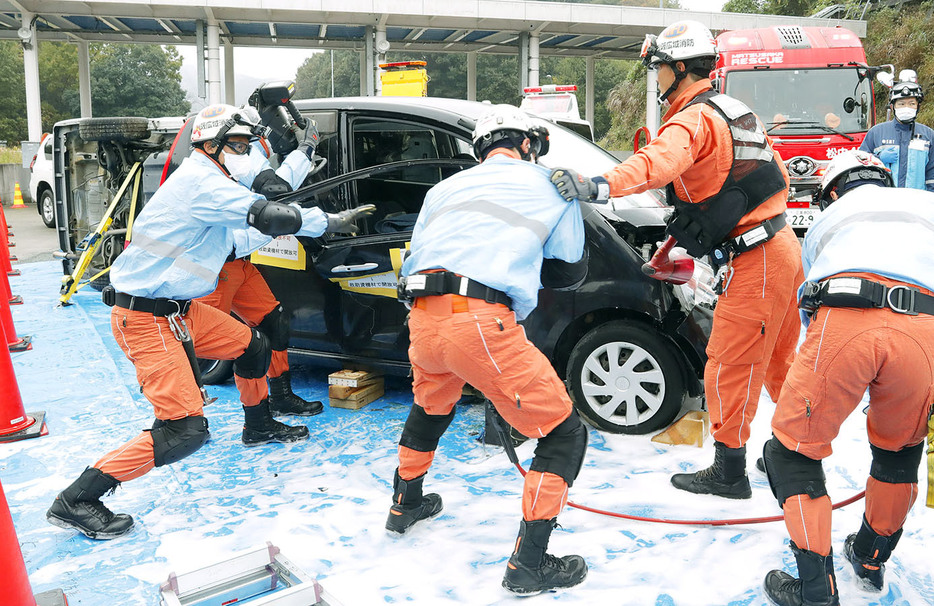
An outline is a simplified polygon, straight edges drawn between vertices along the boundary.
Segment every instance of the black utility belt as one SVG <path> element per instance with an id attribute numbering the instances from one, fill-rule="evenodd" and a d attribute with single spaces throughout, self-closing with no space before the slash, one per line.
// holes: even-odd
<path id="1" fill-rule="evenodd" d="M 772 239 L 786 224 L 784 213 L 767 220 L 735 237 L 727 240 L 717 246 L 709 253 L 708 258 L 710 264 L 715 272 L 721 266 L 726 264 L 731 258 L 754 249 Z"/>
<path id="2" fill-rule="evenodd" d="M 187 314 L 191 304 L 191 300 L 178 300 L 162 298 L 154 298 L 136 297 L 116 291 L 111 285 L 102 290 L 102 301 L 110 307 L 115 306 L 134 311 L 138 311 L 151 314 L 160 317 L 167 317 L 177 313 L 183 315 Z"/>
<path id="3" fill-rule="evenodd" d="M 486 301 L 490 303 L 502 304 L 512 309 L 512 301 L 510 297 L 501 291 L 490 288 L 479 282 L 449 271 L 441 271 L 428 273 L 418 273 L 399 279 L 398 298 L 403 301 L 410 301 L 418 297 L 435 296 L 449 294 L 454 294 Z"/>
<path id="4" fill-rule="evenodd" d="M 870 308 L 887 308 L 897 313 L 912 315 L 925 314 L 934 315 L 934 297 L 920 292 L 918 288 L 906 285 L 888 287 L 880 283 L 857 277 L 837 277 L 818 282 L 805 282 L 799 304 L 800 308 L 812 313 L 822 306 L 831 307 Z"/>

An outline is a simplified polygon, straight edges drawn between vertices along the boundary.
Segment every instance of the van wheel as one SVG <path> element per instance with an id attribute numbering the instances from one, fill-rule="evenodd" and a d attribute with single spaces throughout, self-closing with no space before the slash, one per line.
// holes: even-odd
<path id="1" fill-rule="evenodd" d="M 633 434 L 644 434 L 664 428 L 672 422 L 680 410 L 685 396 L 685 392 L 679 358 L 666 338 L 651 328 L 622 321 L 613 321 L 594 328 L 577 343 L 569 357 L 567 378 L 571 396 L 580 414 L 595 427 L 612 433 Z"/>
<path id="2" fill-rule="evenodd" d="M 43 189 L 39 194 L 38 207 L 38 211 L 46 227 L 55 228 L 55 214 L 54 199 L 52 191 L 49 189 Z"/>
<path id="3" fill-rule="evenodd" d="M 141 117 L 107 117 L 105 118 L 89 118 L 81 120 L 78 125 L 80 138 L 86 141 L 130 141 L 147 139 L 150 135 L 148 119 Z"/>

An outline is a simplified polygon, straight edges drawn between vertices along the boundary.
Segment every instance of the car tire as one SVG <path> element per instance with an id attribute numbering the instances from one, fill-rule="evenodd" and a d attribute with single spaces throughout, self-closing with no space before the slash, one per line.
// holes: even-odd
<path id="1" fill-rule="evenodd" d="M 45 226 L 49 228 L 55 228 L 55 214 L 54 197 L 52 191 L 49 189 L 42 189 L 38 195 L 37 208 L 39 213 Z"/>
<path id="2" fill-rule="evenodd" d="M 233 377 L 233 360 L 208 360 L 199 358 L 198 361 L 202 376 L 202 380 L 205 385 L 213 385 L 225 383 Z"/>
<path id="3" fill-rule="evenodd" d="M 652 328 L 622 321 L 612 321 L 599 326 L 586 333 L 574 347 L 569 357 L 567 379 L 571 396 L 580 414 L 592 425 L 607 432 L 637 435 L 659 430 L 669 425 L 681 409 L 685 395 L 682 370 L 678 355 L 668 340 Z"/>
<path id="4" fill-rule="evenodd" d="M 80 121 L 78 126 L 80 138 L 86 141 L 130 141 L 147 139 L 150 135 L 148 119 L 141 117 L 107 117 L 105 118 L 87 118 Z"/>

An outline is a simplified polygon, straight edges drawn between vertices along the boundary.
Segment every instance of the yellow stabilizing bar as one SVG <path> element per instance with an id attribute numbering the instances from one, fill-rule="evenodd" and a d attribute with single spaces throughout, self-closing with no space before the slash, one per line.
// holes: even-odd
<path id="1" fill-rule="evenodd" d="M 89 282 L 80 283 L 81 279 L 89 266 L 100 243 L 102 236 L 110 227 L 113 221 L 113 214 L 117 206 L 125 194 L 129 184 L 133 181 L 133 203 L 131 211 L 135 210 L 135 200 L 138 195 L 142 174 L 142 162 L 135 162 L 118 190 L 96 229 L 87 236 L 76 248 L 82 253 L 71 275 L 64 277 L 62 281 L 60 303 L 66 305 L 78 289 Z M 94 278 L 101 276 L 105 271 L 97 274 Z"/>

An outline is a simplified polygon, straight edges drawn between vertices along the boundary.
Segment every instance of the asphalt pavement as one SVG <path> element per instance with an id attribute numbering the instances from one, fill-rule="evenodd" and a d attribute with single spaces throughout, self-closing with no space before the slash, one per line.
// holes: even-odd
<path id="1" fill-rule="evenodd" d="M 9 251 L 18 259 L 12 262 L 13 265 L 53 260 L 52 252 L 60 250 L 56 229 L 46 227 L 37 211 L 35 204 L 27 204 L 25 208 L 13 208 L 4 203 L 3 208 L 4 215 L 14 235 L 9 240 L 16 244 Z"/>

